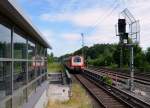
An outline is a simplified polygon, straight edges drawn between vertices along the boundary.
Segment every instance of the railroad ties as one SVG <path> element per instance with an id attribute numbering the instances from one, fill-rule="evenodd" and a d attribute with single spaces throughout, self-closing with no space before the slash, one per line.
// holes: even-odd
<path id="1" fill-rule="evenodd" d="M 109 69 L 101 68 L 89 67 L 91 68 L 85 69 L 85 70 L 95 73 L 100 74 L 107 75 L 111 76 L 114 81 L 116 78 L 116 74 L 118 79 L 119 80 L 121 80 L 119 81 L 129 79 L 130 77 L 129 73 L 125 72 L 117 71 L 113 71 Z M 134 81 L 145 85 L 150 85 L 150 80 L 149 76 L 150 76 L 149 74 L 145 74 L 143 73 L 141 74 L 136 72 L 135 75 L 134 79 L 135 77 Z"/>
<path id="2" fill-rule="evenodd" d="M 93 95 L 95 99 L 99 102 L 102 107 L 107 108 L 127 108 L 131 107 L 122 101 L 113 96 L 112 94 L 107 91 L 106 91 L 98 86 L 98 85 L 95 84 L 81 75 L 77 74 L 79 75 L 75 75 L 77 79 L 82 83 L 80 84 L 83 84 L 86 89 L 92 94 L 90 95 Z"/>
<path id="3" fill-rule="evenodd" d="M 122 84 L 115 86 L 114 84 L 110 85 L 109 85 L 105 82 L 103 82 L 102 77 L 106 75 L 107 75 L 112 78 L 113 81 L 116 81 L 115 78 L 117 77 L 117 82 L 122 83 L 123 83 L 122 80 L 127 79 L 128 79 L 127 76 L 123 76 L 122 74 L 117 73 L 118 75 L 116 76 L 116 71 L 112 71 L 108 69 L 92 68 L 94 67 L 88 69 L 84 69 L 83 76 L 99 87 L 103 88 L 103 90 L 108 91 L 106 92 L 114 95 L 116 95 L 113 97 L 117 97 L 115 98 L 119 99 L 125 103 L 129 105 L 128 106 L 135 108 L 150 108 L 150 98 L 146 96 L 150 96 L 148 94 L 145 96 L 140 95 L 135 92 L 137 91 L 134 91 L 132 92 L 122 86 Z M 150 81 L 147 81 L 135 78 L 136 82 L 140 84 L 141 87 L 142 84 L 142 88 L 148 87 L 147 88 L 145 91 L 147 91 L 147 93 L 149 93 L 148 90 Z M 114 104 L 108 101 L 107 102 L 108 105 L 109 103 L 113 105 Z M 91 87 L 86 87 L 86 88 L 90 88 Z M 99 98 L 99 94 L 97 94 L 98 96 Z M 102 97 L 104 96 L 100 94 Z M 135 85 L 138 86 L 139 86 L 139 85 Z M 136 89 L 138 90 L 137 87 Z M 105 99 L 105 94 L 104 97 Z M 88 84 L 86 85 L 88 86 Z M 105 104 L 105 101 L 104 102 Z"/>

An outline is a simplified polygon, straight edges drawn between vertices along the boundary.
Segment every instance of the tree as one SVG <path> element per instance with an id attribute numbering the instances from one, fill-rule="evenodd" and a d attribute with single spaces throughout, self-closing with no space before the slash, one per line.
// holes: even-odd
<path id="1" fill-rule="evenodd" d="M 119 68 L 120 60 L 120 46 L 116 44 L 96 44 L 90 47 L 85 46 L 84 49 L 84 53 L 87 61 L 89 65 L 104 66 L 113 66 L 113 64 L 116 68 L 116 64 L 117 64 Z M 145 66 L 149 68 L 150 60 L 150 48 L 148 48 L 146 54 L 142 51 L 142 48 L 138 45 L 134 45 L 134 66 L 137 67 L 145 67 Z M 127 47 L 123 47 L 123 66 L 125 67 L 129 67 L 130 65 L 130 48 L 126 46 Z M 61 58 L 69 57 L 71 55 L 82 55 L 82 48 L 78 50 L 71 54 L 67 54 L 60 57 Z"/>
<path id="2" fill-rule="evenodd" d="M 144 67 L 146 62 L 147 62 L 146 59 L 146 57 L 143 51 L 142 52 L 142 48 L 138 45 L 135 45 L 134 48 L 134 63 L 135 67 Z"/>
<path id="3" fill-rule="evenodd" d="M 54 56 L 52 52 L 49 54 L 48 55 L 48 63 L 50 63 L 54 62 Z"/>
<path id="4" fill-rule="evenodd" d="M 146 59 L 149 64 L 150 64 L 150 46 L 148 49 L 147 47 L 146 55 Z"/>

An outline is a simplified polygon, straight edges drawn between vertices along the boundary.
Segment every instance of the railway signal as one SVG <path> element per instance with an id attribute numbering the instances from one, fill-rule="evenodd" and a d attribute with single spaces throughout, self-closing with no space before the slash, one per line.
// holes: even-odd
<path id="1" fill-rule="evenodd" d="M 123 54 L 122 49 L 125 45 L 125 47 L 129 47 L 130 49 L 130 85 L 129 83 L 130 87 L 129 87 L 132 92 L 134 89 L 134 45 L 138 44 L 139 42 L 140 36 L 139 21 L 135 20 L 135 19 L 131 13 L 130 13 L 128 9 L 126 9 L 122 11 L 120 15 L 121 15 L 125 18 L 120 19 L 119 17 L 118 21 L 118 25 L 116 29 L 116 35 L 119 36 L 120 40 L 120 49 L 121 47 L 120 52 L 120 67 L 122 67 L 123 60 L 123 56 L 122 56 Z M 127 26 L 129 31 L 127 33 L 127 28 L 126 30 Z M 129 42 L 129 39 L 131 39 L 131 42 Z"/>
<path id="2" fill-rule="evenodd" d="M 121 45 L 125 44 L 129 44 L 128 37 L 128 33 L 126 31 L 126 19 L 118 19 L 118 35 L 120 38 L 120 43 Z"/>
<path id="3" fill-rule="evenodd" d="M 117 28 L 116 35 L 119 36 L 120 40 L 119 38 L 120 41 L 119 43 L 120 45 L 120 66 L 118 67 L 122 68 L 123 64 L 123 46 L 126 44 L 128 44 L 128 33 L 126 33 L 126 19 L 120 19 L 119 17 L 118 22 L 117 26 L 118 24 Z"/>

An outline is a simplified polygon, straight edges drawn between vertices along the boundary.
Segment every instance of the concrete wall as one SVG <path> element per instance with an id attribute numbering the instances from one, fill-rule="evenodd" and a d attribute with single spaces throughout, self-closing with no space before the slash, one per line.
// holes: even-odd
<path id="1" fill-rule="evenodd" d="M 68 101 L 70 98 L 70 89 L 71 89 L 69 85 L 54 84 L 50 84 L 48 90 L 48 97 L 50 101 Z"/>
<path id="2" fill-rule="evenodd" d="M 47 93 L 47 91 L 48 93 L 47 88 L 43 93 L 39 99 L 37 103 L 36 103 L 34 108 L 46 108 L 48 102 L 48 98 Z"/>
<path id="3" fill-rule="evenodd" d="M 22 108 L 45 108 L 48 102 L 48 94 L 47 96 L 48 92 L 48 87 L 49 85 L 47 81 L 45 82 L 42 84 L 41 83 L 41 87 L 40 85 L 36 90 L 36 92 L 32 94 L 28 100 L 28 102 L 24 104 Z"/>

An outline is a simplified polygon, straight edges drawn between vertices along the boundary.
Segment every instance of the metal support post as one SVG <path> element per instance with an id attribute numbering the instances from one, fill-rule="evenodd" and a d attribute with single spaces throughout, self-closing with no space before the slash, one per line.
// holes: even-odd
<path id="1" fill-rule="evenodd" d="M 130 54 L 130 91 L 133 91 L 134 89 L 134 48 L 132 44 L 130 48 L 131 49 Z"/>
<path id="2" fill-rule="evenodd" d="M 82 39 L 82 55 L 84 59 L 84 35 L 85 34 L 81 33 Z"/>
<path id="3" fill-rule="evenodd" d="M 85 34 L 81 33 L 82 41 L 82 54 L 84 61 L 85 61 L 84 48 L 84 35 Z M 85 62 L 85 63 L 86 63 L 87 62 Z M 83 71 L 84 73 L 84 70 Z"/>
<path id="4" fill-rule="evenodd" d="M 122 68 L 123 64 L 123 54 L 122 43 L 123 43 L 122 36 L 120 36 L 120 68 Z"/>
<path id="5" fill-rule="evenodd" d="M 123 53 L 122 44 L 120 47 L 120 68 L 122 68 L 123 64 Z"/>

